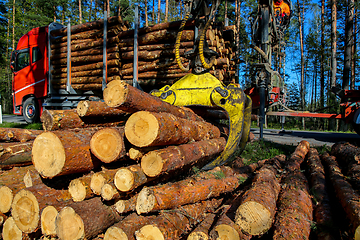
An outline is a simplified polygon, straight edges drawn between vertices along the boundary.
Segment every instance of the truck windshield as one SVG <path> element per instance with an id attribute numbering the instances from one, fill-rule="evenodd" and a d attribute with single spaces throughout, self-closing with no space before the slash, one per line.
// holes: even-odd
<path id="1" fill-rule="evenodd" d="M 30 56 L 29 49 L 25 49 L 20 51 L 19 51 L 17 55 L 16 60 L 15 71 L 18 71 L 28 66 L 29 66 L 30 62 Z"/>

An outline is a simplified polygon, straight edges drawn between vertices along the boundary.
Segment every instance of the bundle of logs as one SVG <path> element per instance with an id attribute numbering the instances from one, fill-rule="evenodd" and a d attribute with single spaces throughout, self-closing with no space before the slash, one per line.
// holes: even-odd
<path id="1" fill-rule="evenodd" d="M 360 149 L 350 144 L 334 144 L 331 153 L 320 154 L 305 141 L 301 141 L 290 156 L 281 155 L 245 166 L 241 158 L 237 158 L 229 164 L 206 171 L 198 170 L 223 151 L 226 143 L 226 131 L 188 108 L 178 107 L 166 103 L 121 81 L 114 80 L 104 91 L 104 102 L 86 101 L 80 102 L 76 110 L 46 110 L 42 116 L 43 130 L 1 129 L 2 151 L 0 158 L 0 218 L 3 239 L 139 239 L 187 239 L 191 240 L 206 239 L 246 239 L 268 237 L 275 239 L 309 239 L 311 234 L 320 239 L 338 239 L 333 217 L 332 198 L 337 198 L 345 217 L 341 221 L 347 224 L 349 238 L 358 238 L 360 219 L 358 156 Z M 330 195 L 328 189 L 334 189 L 336 196 Z"/>
<path id="2" fill-rule="evenodd" d="M 189 73 L 181 71 L 175 60 L 175 42 L 181 21 L 162 23 L 153 26 L 140 28 L 138 32 L 138 83 L 145 89 L 160 88 L 165 85 L 170 85 L 175 81 Z M 101 89 L 103 77 L 103 34 L 104 20 L 97 21 L 71 26 L 71 85 L 76 90 L 92 90 Z M 107 65 L 107 82 L 121 78 L 129 83 L 133 81 L 134 37 L 134 30 L 128 30 L 128 24 L 117 17 L 110 17 L 106 26 L 108 26 L 106 47 Z M 226 84 L 235 81 L 235 64 L 232 60 L 234 56 L 233 45 L 235 37 L 235 26 L 223 27 L 220 23 L 216 23 L 211 29 L 207 30 L 206 39 L 210 49 L 216 51 L 219 55 L 210 72 Z M 54 89 L 61 89 L 66 88 L 67 76 L 67 30 L 64 28 L 50 32 L 55 39 L 51 42 L 52 85 Z M 187 51 L 193 49 L 195 36 L 195 21 L 189 20 L 181 36 L 180 57 Z M 184 66 L 188 65 L 188 59 L 182 58 Z"/>

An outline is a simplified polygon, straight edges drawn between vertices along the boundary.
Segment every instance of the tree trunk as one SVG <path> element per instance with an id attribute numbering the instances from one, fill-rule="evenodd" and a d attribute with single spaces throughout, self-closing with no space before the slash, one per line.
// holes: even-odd
<path id="1" fill-rule="evenodd" d="M 94 192 L 91 190 L 90 185 L 92 177 L 92 174 L 90 173 L 79 178 L 73 179 L 70 183 L 68 189 L 69 192 L 72 197 L 73 201 L 76 202 L 82 201 L 86 199 L 88 199 L 95 196 Z"/>
<path id="2" fill-rule="evenodd" d="M 353 23 L 354 21 L 353 28 L 353 34 L 352 32 L 353 38 L 353 42 L 351 50 L 351 73 L 350 86 L 350 90 L 355 90 L 355 85 L 356 67 L 357 49 L 357 10 L 358 9 L 354 8 L 354 12 Z"/>
<path id="3" fill-rule="evenodd" d="M 321 0 L 321 26 L 320 55 L 320 107 L 322 110 L 325 106 L 325 57 L 325 48 L 324 50 L 325 42 L 324 38 L 325 36 L 325 19 L 324 21 L 325 15 L 325 0 Z M 321 125 L 321 129 L 324 130 L 325 128 L 324 129 L 325 124 L 324 119 L 319 119 Z"/>
<path id="4" fill-rule="evenodd" d="M 43 130 L 41 130 L 23 129 L 19 128 L 0 128 L 0 141 L 4 141 L 21 142 L 26 142 L 32 140 L 33 140 L 37 137 L 36 136 L 43 132 Z"/>
<path id="5" fill-rule="evenodd" d="M 174 173 L 176 171 L 183 171 L 189 168 L 194 165 L 202 165 L 206 164 L 206 160 L 212 159 L 219 154 L 225 149 L 226 141 L 224 138 L 214 138 L 216 139 L 204 140 L 190 143 L 177 146 L 170 146 L 163 149 L 152 151 L 143 156 L 141 160 L 141 167 L 145 174 L 150 177 L 160 176 L 161 175 Z"/>
<path id="6" fill-rule="evenodd" d="M 330 226 L 335 226 L 332 217 L 330 202 L 331 202 L 326 188 L 326 178 L 324 168 L 321 162 L 320 158 L 316 149 L 310 148 L 306 162 L 309 170 L 310 180 L 310 188 L 315 199 L 314 214 L 314 219 L 317 225 L 316 233 L 319 239 L 335 239 L 336 234 Z"/>
<path id="7" fill-rule="evenodd" d="M 220 138 L 220 130 L 210 123 L 203 121 L 197 121 L 197 122 L 180 118 L 166 112 L 158 113 L 143 111 L 139 111 L 130 116 L 125 125 L 125 133 L 126 137 L 130 143 L 138 147 L 142 147 L 161 146 L 187 143 L 191 141 L 197 141 L 214 138 Z"/>
<path id="8" fill-rule="evenodd" d="M 30 165 L 31 163 L 31 155 L 27 154 L 31 152 L 33 144 L 33 140 L 28 142 L 21 143 L 17 142 L 9 143 L 4 143 L 0 145 L 0 169 L 7 169 L 11 168 L 15 166 L 23 166 Z"/>
<path id="9" fill-rule="evenodd" d="M 79 129 L 76 131 L 60 131 L 46 132 L 38 136 L 34 141 L 33 147 L 32 149 L 33 163 L 37 171 L 45 178 L 49 178 L 76 173 L 86 173 L 100 166 L 100 161 L 90 154 L 90 140 L 92 136 L 98 129 L 88 129 Z"/>
<path id="10" fill-rule="evenodd" d="M 115 108 L 108 107 L 104 102 L 100 101 L 93 101 L 83 100 L 85 101 L 80 101 L 77 106 L 77 114 L 81 117 L 99 117 L 103 118 L 108 117 L 124 117 L 127 113 L 123 111 L 119 110 Z"/>
<path id="11" fill-rule="evenodd" d="M 135 88 L 121 81 L 113 81 L 108 83 L 106 88 L 104 90 L 103 95 L 105 103 L 110 107 L 116 107 L 119 109 L 129 112 L 143 111 L 158 112 L 167 112 L 176 116 L 190 120 L 197 121 L 202 121 L 202 118 L 201 118 L 188 109 L 183 107 L 181 108 L 162 101 L 162 100 L 156 97 Z"/>
<path id="12" fill-rule="evenodd" d="M 341 170 L 338 165 L 334 156 L 330 156 L 329 154 L 325 153 L 321 157 L 327 170 L 329 173 L 330 179 L 335 191 L 337 199 L 340 201 L 342 207 L 351 223 L 352 229 L 353 239 L 358 239 L 360 231 L 359 227 L 360 223 L 360 207 L 359 196 L 354 190 L 351 185 L 347 182 L 346 177 L 342 174 Z"/>
<path id="13" fill-rule="evenodd" d="M 119 169 L 110 169 L 102 168 L 102 171 L 97 172 L 95 173 L 91 176 L 91 180 L 90 187 L 92 190 L 96 195 L 100 195 L 101 194 L 101 190 L 103 186 L 104 185 L 113 181 L 114 181 L 114 177 L 118 170 Z"/>
<path id="14" fill-rule="evenodd" d="M 40 226 L 40 214 L 43 209 L 48 206 L 63 207 L 67 205 L 71 199 L 71 195 L 69 194 L 68 190 L 57 190 L 53 188 L 48 187 L 43 184 L 40 184 L 24 189 L 18 192 L 14 197 L 12 205 L 11 214 L 15 220 L 16 224 L 22 231 L 26 233 L 30 233 L 36 231 Z"/>
<path id="15" fill-rule="evenodd" d="M 337 9 L 336 0 L 331 0 L 331 74 L 330 85 L 330 89 L 336 86 L 337 62 L 336 56 L 337 48 Z M 334 105 L 336 101 L 336 97 L 334 93 L 330 90 L 330 100 L 329 105 L 332 106 Z M 330 130 L 336 130 L 336 121 L 335 119 L 331 119 L 330 118 L 329 123 Z M 331 113 L 335 112 L 335 107 L 331 107 L 330 110 Z"/>
<path id="16" fill-rule="evenodd" d="M 96 117 L 86 118 L 80 118 L 76 111 L 77 110 L 45 110 L 41 116 L 41 120 L 43 124 L 43 129 L 47 131 L 62 130 L 78 128 L 104 127 L 114 127 L 125 124 L 125 121 L 115 117 L 113 118 L 100 118 Z"/>
<path id="17" fill-rule="evenodd" d="M 304 112 L 305 108 L 305 90 L 304 71 L 305 71 L 304 68 L 305 63 L 304 60 L 304 54 L 303 29 L 302 15 L 301 14 L 300 4 L 299 0 L 297 0 L 298 12 L 299 31 L 300 42 L 301 64 L 301 85 L 300 90 L 301 104 L 301 108 Z M 303 129 L 305 129 L 305 125 L 304 118 L 302 118 L 303 125 Z"/>
<path id="18" fill-rule="evenodd" d="M 295 150 L 294 153 L 292 153 L 289 159 L 286 163 L 286 169 L 290 171 L 300 170 L 300 164 L 304 161 L 305 157 L 308 152 L 310 148 L 310 145 L 308 141 L 302 140 L 298 145 Z"/>
<path id="19" fill-rule="evenodd" d="M 90 148 L 92 153 L 100 160 L 105 163 L 109 163 L 120 160 L 124 159 L 126 152 L 124 140 L 124 127 L 119 127 L 117 128 L 104 128 L 96 132 L 92 137 L 90 143 Z"/>
<path id="20" fill-rule="evenodd" d="M 187 239 L 188 240 L 208 239 L 209 239 L 209 230 L 210 230 L 212 225 L 214 222 L 216 215 L 217 214 L 209 213 L 204 220 L 199 223 L 196 227 L 189 235 Z"/>
<path id="21" fill-rule="evenodd" d="M 161 7 L 161 0 L 158 0 L 158 6 L 157 19 L 157 23 L 160 23 Z"/>
<path id="22" fill-rule="evenodd" d="M 166 0 L 165 3 L 165 17 L 164 21 L 167 22 L 168 22 L 168 16 L 169 4 L 169 0 Z"/>
<path id="23" fill-rule="evenodd" d="M 353 39 L 352 35 L 353 31 L 353 27 L 354 7 L 354 0 L 347 0 L 347 10 L 345 26 L 345 41 L 344 62 L 343 75 L 343 79 L 342 88 L 346 90 L 349 90 L 350 79 L 351 65 L 351 50 L 353 43 Z"/>
<path id="24" fill-rule="evenodd" d="M 97 63 L 93 63 L 79 66 L 72 66 L 71 70 L 72 74 L 73 72 L 86 71 L 90 70 L 101 69 L 102 71 L 103 65 L 102 61 Z M 51 72 L 53 75 L 57 75 L 63 73 L 67 73 L 67 68 L 65 67 L 57 67 L 57 68 L 51 71 Z M 110 60 L 107 62 L 108 68 L 113 67 L 119 67 L 120 65 L 120 64 L 119 60 L 115 59 L 111 60 Z"/>
<path id="25" fill-rule="evenodd" d="M 152 212 L 164 209 L 171 209 L 183 205 L 200 201 L 219 196 L 221 194 L 235 190 L 241 184 L 242 180 L 247 179 L 248 175 L 245 174 L 241 175 L 236 174 L 231 168 L 218 167 L 198 175 L 194 178 L 190 178 L 177 182 L 169 182 L 165 184 L 143 188 L 140 192 L 137 199 L 136 210 L 138 214 Z M 218 176 L 223 176 L 220 180 Z"/>
<path id="26" fill-rule="evenodd" d="M 116 202 L 114 206 L 116 210 L 119 214 L 125 214 L 131 212 L 135 212 L 136 210 L 136 205 L 137 195 L 135 195 L 127 199 L 121 199 Z"/>
<path id="27" fill-rule="evenodd" d="M 264 165 L 257 173 L 253 181 L 251 188 L 244 194 L 242 202 L 236 213 L 235 221 L 243 231 L 250 235 L 259 235 L 263 234 L 269 230 L 273 223 L 275 215 L 277 198 L 280 191 L 280 183 L 276 176 L 277 172 L 271 165 Z"/>
<path id="28" fill-rule="evenodd" d="M 311 223 L 312 221 L 312 210 L 313 210 L 311 198 L 308 190 L 307 181 L 304 175 L 298 169 L 292 172 L 285 176 L 282 182 L 284 184 L 279 196 L 278 205 L 278 212 L 275 221 L 273 239 L 309 239 Z"/>
<path id="29" fill-rule="evenodd" d="M 79 203 L 74 203 L 70 204 L 66 207 L 61 210 L 56 218 L 55 224 L 56 226 L 56 232 L 60 239 L 66 240 L 77 239 L 90 239 L 97 236 L 99 234 L 115 223 L 119 221 L 123 218 L 111 207 L 103 204 L 100 198 L 93 198 Z"/>
<path id="30" fill-rule="evenodd" d="M 5 220 L 4 219 L 4 223 L 2 227 L 2 239 L 7 240 L 19 240 L 26 239 L 25 236 L 25 235 L 17 226 L 13 218 L 14 217 L 10 217 Z"/>
<path id="31" fill-rule="evenodd" d="M 81 0 L 79 0 L 79 4 L 78 2 L 79 6 L 79 24 L 82 24 L 82 12 L 81 3 L 82 5 Z"/>
<path id="32" fill-rule="evenodd" d="M 123 192 L 133 191 L 132 190 L 153 180 L 153 178 L 147 177 L 143 171 L 142 170 L 140 165 L 139 164 L 137 165 L 132 165 L 125 167 L 119 169 L 116 173 L 114 177 L 114 183 L 117 189 Z"/>

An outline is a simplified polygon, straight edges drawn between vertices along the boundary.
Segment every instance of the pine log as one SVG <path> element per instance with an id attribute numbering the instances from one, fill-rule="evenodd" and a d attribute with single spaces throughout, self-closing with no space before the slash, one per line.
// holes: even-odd
<path id="1" fill-rule="evenodd" d="M 191 232 L 187 238 L 187 240 L 200 240 L 198 239 L 205 240 L 209 240 L 209 230 L 214 222 L 216 215 L 217 214 L 214 214 L 210 213 L 202 222 L 198 224 L 196 228 Z"/>
<path id="2" fill-rule="evenodd" d="M 23 233 L 17 226 L 13 218 L 14 217 L 10 217 L 8 218 L 7 218 L 3 225 L 2 230 L 2 239 L 7 240 L 20 240 L 24 239 L 25 235 Z"/>
<path id="3" fill-rule="evenodd" d="M 71 33 L 74 34 L 79 32 L 88 31 L 88 30 L 102 28 L 104 24 L 104 19 L 101 19 L 96 21 L 90 22 L 88 22 L 81 24 L 71 26 Z M 123 23 L 121 18 L 118 16 L 114 16 L 107 19 L 108 24 L 119 24 L 123 25 L 127 23 Z M 65 36 L 67 33 L 67 28 L 60 28 L 62 29 L 52 31 L 51 34 L 53 36 Z"/>
<path id="4" fill-rule="evenodd" d="M 112 182 L 104 184 L 101 190 L 101 194 L 100 194 L 103 200 L 108 201 L 112 200 L 116 202 L 121 199 L 127 196 L 118 190 L 114 184 L 115 183 Z"/>
<path id="5" fill-rule="evenodd" d="M 146 60 L 150 60 L 157 59 L 165 57 L 175 57 L 175 49 L 164 49 L 160 50 L 144 50 L 138 51 L 138 59 Z M 122 60 L 123 59 L 133 59 L 134 57 L 134 53 L 133 51 L 129 51 L 127 52 L 122 52 L 120 56 Z M 187 51 L 191 49 L 186 49 L 182 48 L 180 49 L 179 50 L 179 54 L 182 55 Z"/>
<path id="6" fill-rule="evenodd" d="M 37 135 L 41 134 L 44 131 L 42 130 L 23 129 L 17 128 L 0 128 L 0 141 L 4 141 L 21 142 L 21 143 L 33 140 L 35 139 Z"/>
<path id="7" fill-rule="evenodd" d="M 114 205 L 114 206 L 116 210 L 119 214 L 125 214 L 130 212 L 134 212 L 136 211 L 136 207 L 137 195 L 135 195 L 127 199 L 121 199 L 117 201 Z"/>
<path id="8" fill-rule="evenodd" d="M 137 199 L 136 210 L 138 214 L 147 213 L 165 209 L 171 209 L 178 206 L 196 202 L 218 196 L 225 193 L 234 191 L 242 182 L 248 178 L 248 175 L 244 174 L 237 174 L 229 167 L 217 167 L 211 170 L 186 179 L 178 182 L 171 182 L 161 185 L 145 187 L 140 191 Z"/>
<path id="9" fill-rule="evenodd" d="M 89 70 L 81 71 L 71 72 L 71 80 L 76 79 L 77 77 L 96 76 L 102 76 L 103 72 L 103 69 L 92 69 L 94 70 Z M 56 83 L 56 81 L 60 82 L 60 79 L 67 78 L 67 73 L 61 73 L 54 75 L 53 73 L 52 78 L 52 82 Z M 120 73 L 120 69 L 118 67 L 114 67 L 110 68 L 110 66 L 107 70 L 107 74 L 109 75 L 118 74 Z M 70 81 L 73 83 L 74 83 L 74 81 Z"/>
<path id="10" fill-rule="evenodd" d="M 43 209 L 49 205 L 59 207 L 63 207 L 67 205 L 71 200 L 71 196 L 67 190 L 58 190 L 47 186 L 43 184 L 39 184 L 34 186 L 24 189 L 18 192 L 14 197 L 11 210 L 11 214 L 20 230 L 26 233 L 30 233 L 36 231 L 40 226 L 40 214 Z"/>
<path id="11" fill-rule="evenodd" d="M 310 144 L 307 141 L 303 140 L 298 144 L 298 145 L 295 150 L 291 155 L 288 161 L 287 162 L 286 167 L 290 172 L 293 171 L 298 170 L 300 169 L 300 165 L 304 160 L 310 148 Z"/>
<path id="12" fill-rule="evenodd" d="M 103 101 L 91 101 L 85 100 L 79 102 L 76 109 L 77 113 L 80 117 L 102 117 L 100 118 L 107 117 L 124 117 L 127 113 L 121 110 L 107 106 Z"/>
<path id="13" fill-rule="evenodd" d="M 82 56 L 94 55 L 98 55 L 98 56 L 103 54 L 103 50 L 102 47 L 95 47 L 97 48 L 93 48 L 81 51 L 76 51 L 71 53 L 71 59 Z M 54 53 L 51 57 L 51 61 L 57 64 L 61 64 L 56 60 L 62 59 L 66 59 L 67 57 L 67 52 L 60 52 L 56 54 L 56 51 L 54 51 Z M 116 46 L 109 46 L 107 49 L 107 54 L 112 53 L 119 52 L 119 50 L 118 46 L 114 45 Z M 110 54 L 108 59 L 111 59 Z M 118 58 L 117 56 L 116 60 Z"/>
<path id="14" fill-rule="evenodd" d="M 138 66 L 138 72 L 144 72 L 157 69 L 165 69 L 175 64 L 174 60 L 172 58 L 171 60 L 165 59 L 166 60 L 165 62 L 153 61 L 143 65 Z M 131 68 L 126 68 L 123 66 L 120 72 L 123 75 L 128 75 L 133 74 L 133 69 L 132 65 Z M 189 64 L 184 64 L 184 68 L 185 67 Z M 162 58 L 161 60 L 163 60 Z"/>
<path id="15" fill-rule="evenodd" d="M 183 107 L 181 108 L 162 101 L 162 100 L 156 97 L 142 91 L 129 85 L 124 82 L 120 81 L 113 81 L 108 83 L 103 93 L 104 100 L 107 105 L 111 107 L 115 107 L 122 110 L 129 112 L 143 111 L 158 112 L 167 112 L 176 116 L 190 120 L 197 121 L 202 121 L 202 118 L 198 116 L 188 109 Z"/>
<path id="16" fill-rule="evenodd" d="M 125 125 L 125 136 L 130 143 L 138 147 L 164 146 L 165 145 L 174 145 L 186 143 L 192 141 L 197 141 L 220 137 L 220 130 L 216 127 L 209 123 L 204 121 L 198 122 L 192 121 L 180 118 L 166 112 L 158 113 L 142 111 L 138 111 L 130 116 Z"/>
<path id="17" fill-rule="evenodd" d="M 208 213 L 213 213 L 215 209 L 219 207 L 220 201 L 219 199 L 213 199 L 211 200 L 197 203 L 179 207 L 177 210 L 170 212 L 163 212 L 155 219 L 149 224 L 144 226 L 135 232 L 136 240 L 159 239 L 169 240 L 174 239 L 179 239 L 189 231 L 189 227 L 201 221 L 206 217 Z"/>
<path id="18" fill-rule="evenodd" d="M 280 183 L 276 176 L 277 172 L 271 165 L 265 165 L 259 170 L 254 179 L 251 188 L 245 192 L 241 205 L 237 210 L 235 220 L 242 230 L 250 235 L 261 235 L 268 231 L 271 227 L 275 216 L 277 199 L 280 191 Z"/>
<path id="19" fill-rule="evenodd" d="M 26 153 L 27 153 L 31 152 L 33 143 L 33 141 L 28 141 L 30 142 L 19 143 L 21 142 L 5 143 L 1 144 L 0 149 L 0 168 L 3 169 L 7 169 L 11 168 L 15 166 L 25 166 L 31 164 L 29 161 L 30 159 L 26 157 Z"/>
<path id="20" fill-rule="evenodd" d="M 175 49 L 175 42 L 171 43 L 158 43 L 146 45 L 137 46 L 139 51 L 148 50 L 148 51 L 155 50 L 174 49 Z M 189 41 L 187 42 L 181 42 L 180 45 L 180 49 L 185 48 L 193 48 L 194 44 L 194 42 L 193 41 Z M 120 50 L 122 52 L 129 52 L 134 50 L 134 47 L 132 46 L 121 47 Z"/>
<path id="21" fill-rule="evenodd" d="M 336 194 L 336 196 L 345 212 L 347 217 L 351 224 L 351 239 L 360 239 L 360 204 L 359 200 L 360 196 L 357 194 L 351 185 L 347 180 L 347 177 L 343 175 L 339 166 L 337 160 L 335 156 L 331 156 L 326 153 L 321 156 L 321 158 L 328 173 L 331 182 Z"/>
<path id="22" fill-rule="evenodd" d="M 285 176 L 282 182 L 284 186 L 281 190 L 278 202 L 278 212 L 275 221 L 273 239 L 309 239 L 311 227 L 313 207 L 307 184 L 307 181 L 304 175 L 300 170 L 295 170 L 297 171 L 291 172 L 286 176 Z"/>
<path id="23" fill-rule="evenodd" d="M 316 232 L 318 239 L 335 239 L 335 234 L 333 230 L 332 226 L 335 226 L 332 216 L 329 194 L 328 194 L 326 186 L 326 180 L 325 171 L 320 159 L 317 149 L 310 148 L 308 154 L 307 160 L 306 162 L 309 170 L 310 180 L 310 188 L 312 191 L 313 198 L 315 199 L 314 214 L 314 219 L 317 225 Z"/>
<path id="24" fill-rule="evenodd" d="M 55 220 L 56 232 L 60 239 L 66 240 L 81 239 L 90 239 L 105 231 L 109 227 L 123 218 L 111 207 L 103 204 L 100 198 L 96 197 L 91 199 L 76 203 L 71 203 L 66 207 L 61 210 Z"/>
<path id="25" fill-rule="evenodd" d="M 124 127 L 120 127 L 116 128 L 104 128 L 96 132 L 92 137 L 90 143 L 90 149 L 92 153 L 100 160 L 105 163 L 109 163 L 123 159 L 126 154 L 124 139 Z"/>
<path id="26" fill-rule="evenodd" d="M 101 171 L 94 173 L 91 177 L 90 187 L 94 193 L 94 194 L 99 195 L 101 194 L 101 190 L 103 186 L 104 185 L 113 181 L 114 181 L 114 177 L 118 170 L 119 169 L 109 169 L 103 168 Z"/>
<path id="27" fill-rule="evenodd" d="M 86 91 L 90 91 L 101 90 L 102 88 L 102 83 L 90 83 L 92 84 L 72 84 L 71 87 L 75 90 Z M 61 84 L 63 85 L 55 85 L 54 84 L 53 89 L 66 89 L 66 84 Z M 98 81 L 100 82 L 100 80 Z"/>
<path id="28" fill-rule="evenodd" d="M 360 148 L 357 147 L 349 143 L 345 143 L 339 142 L 341 143 L 335 143 L 331 148 L 331 154 L 336 157 L 339 164 L 345 175 L 349 177 L 349 181 L 352 185 L 355 190 L 359 192 L 360 192 L 360 164 L 359 166 L 360 158 Z"/>
<path id="29" fill-rule="evenodd" d="M 138 74 L 138 78 L 143 79 L 148 79 L 159 78 L 163 80 L 166 79 L 176 79 L 181 78 L 189 74 L 189 72 L 185 72 L 169 73 L 165 70 L 163 72 L 157 71 L 147 72 L 143 72 Z M 122 79 L 127 80 L 133 79 L 133 76 L 131 75 L 126 75 L 122 77 Z"/>
<path id="30" fill-rule="evenodd" d="M 80 65 L 84 63 L 93 62 L 98 62 L 102 60 L 103 59 L 103 55 L 102 54 L 100 55 L 89 55 L 73 57 L 72 55 L 71 60 L 71 64 L 78 65 Z M 51 64 L 56 65 L 66 65 L 67 63 L 67 58 L 63 58 L 59 59 L 56 59 L 51 61 Z M 109 60 L 114 59 L 118 59 L 120 58 L 120 54 L 116 52 L 112 52 L 114 53 L 107 53 L 107 57 Z"/>
<path id="31" fill-rule="evenodd" d="M 123 119 L 115 118 L 80 118 L 76 111 L 77 110 L 45 110 L 41 116 L 41 120 L 43 124 L 43 128 L 47 131 L 51 131 L 63 129 L 80 128 L 98 127 L 102 126 L 103 127 L 107 126 L 108 127 L 122 125 L 125 123 Z"/>
<path id="32" fill-rule="evenodd" d="M 66 130 L 49 132 L 45 132 L 37 137 L 34 141 L 32 152 L 32 161 L 37 171 L 45 178 L 49 178 L 76 173 L 86 173 L 100 166 L 100 161 L 91 154 L 90 147 L 90 140 L 92 136 L 98 129 L 90 129 L 78 129 L 75 131 Z"/>
<path id="33" fill-rule="evenodd" d="M 69 185 L 68 190 L 74 202 L 77 202 L 85 200 L 95 196 L 94 192 L 91 190 L 90 186 L 91 180 L 93 173 L 90 173 L 78 178 L 71 180 L 70 184 Z"/>
<path id="34" fill-rule="evenodd" d="M 78 66 L 72 66 L 71 68 L 71 72 L 87 71 L 91 70 L 100 69 L 102 70 L 103 66 L 103 62 L 102 61 L 97 63 L 92 63 L 84 65 Z M 67 67 L 56 67 L 50 72 L 54 75 L 58 75 L 62 73 L 67 73 Z M 107 60 L 107 64 L 108 68 L 115 67 L 120 67 L 121 65 L 120 61 L 117 59 L 113 59 L 108 61 Z"/>
<path id="35" fill-rule="evenodd" d="M 166 148 L 152 151 L 143 156 L 141 160 L 141 167 L 143 171 L 146 175 L 150 177 L 154 177 L 165 174 L 170 174 L 175 171 L 179 171 L 187 169 L 196 164 L 203 165 L 207 163 L 206 159 L 207 160 L 212 159 L 217 155 L 221 153 L 225 148 L 226 142 L 225 138 L 216 138 L 214 139 L 204 140 L 181 145 L 177 146 L 170 146 Z"/>
<path id="36" fill-rule="evenodd" d="M 142 170 L 140 165 L 136 165 L 132 165 L 125 167 L 119 169 L 116 173 L 114 177 L 114 183 L 116 187 L 119 191 L 125 192 L 132 191 L 132 190 L 153 180 L 153 178 L 147 177 L 143 171 Z"/>
<path id="37" fill-rule="evenodd" d="M 55 224 L 56 216 L 58 215 L 58 209 L 60 209 L 62 208 L 60 207 L 57 208 L 53 206 L 46 206 L 41 212 L 40 220 L 41 230 L 41 231 L 44 236 L 51 236 L 55 237 L 56 235 Z"/>

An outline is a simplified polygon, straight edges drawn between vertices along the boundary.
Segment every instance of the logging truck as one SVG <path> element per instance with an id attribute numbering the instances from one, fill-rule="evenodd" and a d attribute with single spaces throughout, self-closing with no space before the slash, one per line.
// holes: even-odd
<path id="1" fill-rule="evenodd" d="M 85 99 L 91 98 L 91 96 L 100 95 L 94 91 L 90 88 L 86 90 L 74 90 L 71 84 L 71 63 L 70 59 L 71 53 L 71 45 L 69 40 L 67 43 L 67 60 L 65 68 L 67 75 L 67 80 L 64 87 L 60 88 L 54 88 L 51 80 L 53 67 L 51 61 L 51 43 L 56 37 L 52 36 L 51 32 L 66 27 L 61 24 L 53 22 L 47 26 L 34 28 L 20 38 L 16 47 L 11 56 L 11 68 L 13 72 L 12 89 L 13 109 L 13 113 L 17 115 L 23 115 L 26 122 L 31 123 L 38 121 L 42 113 L 46 109 L 68 109 L 76 107 L 78 102 Z M 104 40 L 106 38 L 106 32 L 104 29 Z M 106 23 L 103 28 L 106 29 Z M 70 39 L 69 34 L 68 32 L 68 39 Z"/>

